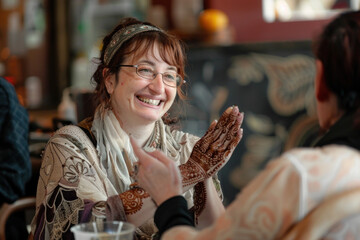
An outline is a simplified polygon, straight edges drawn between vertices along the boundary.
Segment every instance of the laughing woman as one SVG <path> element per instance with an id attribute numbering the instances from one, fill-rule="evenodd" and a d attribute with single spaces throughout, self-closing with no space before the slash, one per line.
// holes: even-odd
<path id="1" fill-rule="evenodd" d="M 37 209 L 32 224 L 33 239 L 74 239 L 69 227 L 79 223 L 92 221 L 121 220 L 130 222 L 137 226 L 136 235 L 137 239 L 154 239 L 157 235 L 157 229 L 153 222 L 153 216 L 157 206 L 146 191 L 138 186 L 133 176 L 137 161 L 130 143 L 130 137 L 146 151 L 161 150 L 176 163 L 182 174 L 183 195 L 189 207 L 194 225 L 200 228 L 210 225 L 224 210 L 221 199 L 222 193 L 215 173 L 227 162 L 242 136 L 241 126 L 243 115 L 236 107 L 231 107 L 226 110 L 218 122 L 213 122 L 205 135 L 201 138 L 174 129 L 169 125 L 171 121 L 166 116 L 177 95 L 181 99 L 185 98 L 180 88 L 184 85 L 184 74 L 185 57 L 182 44 L 178 39 L 149 23 L 141 22 L 132 18 L 126 18 L 108 35 L 104 39 L 98 67 L 92 78 L 96 84 L 95 92 L 98 102 L 94 116 L 81 122 L 78 126 L 66 126 L 58 130 L 48 143 L 44 152 L 37 193 Z"/>

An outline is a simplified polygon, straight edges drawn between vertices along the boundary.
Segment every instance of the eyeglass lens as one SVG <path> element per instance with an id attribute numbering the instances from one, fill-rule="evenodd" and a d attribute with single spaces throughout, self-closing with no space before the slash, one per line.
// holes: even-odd
<path id="1" fill-rule="evenodd" d="M 162 76 L 163 83 L 169 86 L 175 87 L 180 83 L 181 79 L 179 75 L 175 72 L 169 72 L 159 73 L 154 70 L 151 66 L 145 65 L 138 65 L 136 69 L 138 75 L 142 77 L 147 79 L 152 80 L 156 78 L 157 74 L 161 74 Z"/>

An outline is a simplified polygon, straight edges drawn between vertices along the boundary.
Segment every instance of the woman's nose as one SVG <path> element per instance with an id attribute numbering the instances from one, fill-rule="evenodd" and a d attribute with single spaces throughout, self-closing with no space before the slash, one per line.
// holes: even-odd
<path id="1" fill-rule="evenodd" d="M 157 93 L 161 93 L 164 92 L 165 88 L 165 86 L 162 78 L 163 78 L 162 74 L 158 73 L 157 73 L 156 77 L 150 82 L 149 87 L 151 90 Z"/>

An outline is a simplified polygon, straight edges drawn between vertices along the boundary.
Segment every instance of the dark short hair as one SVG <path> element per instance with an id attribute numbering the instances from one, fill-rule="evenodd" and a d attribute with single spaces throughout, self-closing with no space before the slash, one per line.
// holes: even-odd
<path id="1" fill-rule="evenodd" d="M 360 98 L 360 11 L 352 11 L 343 13 L 338 16 L 327 25 L 317 40 L 314 41 L 314 55 L 322 62 L 324 69 L 324 76 L 325 82 L 329 90 L 333 92 L 337 96 L 339 108 L 348 111 L 352 111 L 358 109 L 360 104 L 359 96 Z"/>

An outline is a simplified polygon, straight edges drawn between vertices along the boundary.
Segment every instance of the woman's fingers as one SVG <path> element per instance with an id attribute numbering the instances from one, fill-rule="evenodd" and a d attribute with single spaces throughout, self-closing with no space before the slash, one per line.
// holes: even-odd
<path id="1" fill-rule="evenodd" d="M 239 110 L 237 106 L 232 107 L 227 109 L 219 120 L 219 121 L 215 128 L 214 133 L 212 136 L 213 138 L 213 143 L 220 145 L 221 145 L 228 132 L 236 122 L 239 114 Z"/>
<path id="2" fill-rule="evenodd" d="M 217 127 L 217 128 L 221 128 L 227 125 L 232 124 L 232 123 L 237 115 L 238 115 L 239 110 L 237 106 L 232 106 L 228 108 L 227 108 L 225 112 L 223 113 L 218 122 Z"/>
<path id="3" fill-rule="evenodd" d="M 153 152 L 147 152 L 142 149 L 131 139 L 131 143 L 133 147 L 135 155 L 138 157 L 138 173 L 136 177 L 138 181 L 140 186 L 146 190 L 158 205 L 170 197 L 178 195 L 182 193 L 181 177 L 180 176 L 179 170 L 174 162 L 163 153 L 157 150 Z"/>
<path id="4" fill-rule="evenodd" d="M 210 148 L 212 144 L 219 142 L 219 137 L 220 139 L 222 135 L 226 135 L 228 128 L 233 125 L 236 119 L 236 117 L 239 112 L 238 108 L 237 106 L 233 106 L 228 108 L 227 108 L 220 118 L 217 122 L 213 121 L 209 128 L 203 137 L 199 140 L 198 145 L 200 152 L 205 153 L 209 150 L 211 150 Z"/>
<path id="5" fill-rule="evenodd" d="M 243 131 L 241 127 L 244 118 L 244 114 L 239 112 L 238 107 L 230 107 L 225 112 L 220 119 L 218 123 L 214 126 L 215 122 L 212 123 L 207 132 L 195 145 L 189 159 L 186 163 L 179 166 L 183 182 L 183 188 L 203 180 L 211 176 L 224 166 L 229 159 L 242 137 Z"/>
<path id="6" fill-rule="evenodd" d="M 147 154 L 151 156 L 157 160 L 166 165 L 170 165 L 174 162 L 162 152 L 158 150 L 156 150 L 152 152 L 147 152 Z"/>
<path id="7" fill-rule="evenodd" d="M 238 132 L 241 127 L 243 121 L 244 115 L 244 113 L 241 113 L 239 112 L 235 119 L 234 124 L 227 129 L 226 133 L 225 133 L 219 137 L 219 138 L 216 142 L 212 143 L 214 144 L 213 148 L 215 147 L 219 151 L 224 151 L 227 147 L 230 144 L 234 142 L 238 143 L 236 139 L 235 138 L 236 133 Z"/>
<path id="8" fill-rule="evenodd" d="M 166 156 L 163 152 L 159 151 L 155 151 L 153 152 L 149 152 L 149 154 L 165 165 L 170 173 L 173 181 L 176 186 L 181 186 L 181 176 L 180 171 L 178 167 L 173 160 Z"/>
<path id="9" fill-rule="evenodd" d="M 243 130 L 241 127 L 238 132 L 236 134 L 233 139 L 227 146 L 228 146 L 227 149 L 224 150 L 224 154 L 223 157 L 225 160 L 225 161 L 229 160 L 233 152 L 240 141 L 243 135 Z"/>
<path id="10" fill-rule="evenodd" d="M 198 147 L 199 145 L 199 150 L 202 152 L 206 152 L 206 151 L 211 143 L 212 141 L 212 139 L 211 139 L 214 134 L 214 131 L 218 121 L 216 120 L 214 120 L 210 125 L 210 126 L 207 131 L 204 135 L 197 143 Z"/>
<path id="11" fill-rule="evenodd" d="M 130 141 L 132 145 L 135 155 L 138 159 L 139 163 L 146 167 L 150 165 L 155 161 L 156 161 L 152 156 L 147 153 L 141 148 L 137 145 L 135 141 L 130 137 Z"/>

